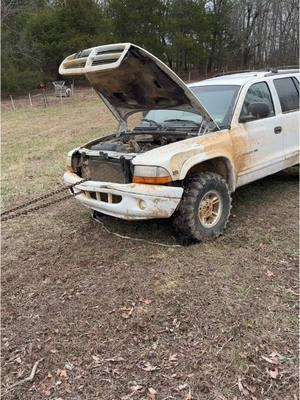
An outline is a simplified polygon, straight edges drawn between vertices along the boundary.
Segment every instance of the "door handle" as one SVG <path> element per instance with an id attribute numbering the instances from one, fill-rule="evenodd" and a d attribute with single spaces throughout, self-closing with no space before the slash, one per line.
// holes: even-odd
<path id="1" fill-rule="evenodd" d="M 278 126 L 274 128 L 274 133 L 277 134 L 281 133 L 282 131 L 282 127 L 280 126 Z"/>

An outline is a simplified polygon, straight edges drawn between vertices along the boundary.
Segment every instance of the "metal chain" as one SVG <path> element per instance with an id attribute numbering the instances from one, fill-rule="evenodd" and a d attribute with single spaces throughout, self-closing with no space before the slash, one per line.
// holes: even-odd
<path id="1" fill-rule="evenodd" d="M 48 206 L 62 201 L 68 199 L 72 197 L 69 193 L 68 195 L 40 205 L 22 211 L 18 213 L 14 212 L 27 207 L 40 201 L 51 197 L 66 190 L 68 190 L 84 182 L 88 181 L 88 179 L 84 179 L 76 183 L 56 190 L 55 190 L 44 195 L 38 197 L 20 205 L 5 211 L 0 214 L 1 221 L 5 221 L 19 216 L 28 214 L 28 213 Z M 72 195 L 75 196 L 80 193 Z"/>

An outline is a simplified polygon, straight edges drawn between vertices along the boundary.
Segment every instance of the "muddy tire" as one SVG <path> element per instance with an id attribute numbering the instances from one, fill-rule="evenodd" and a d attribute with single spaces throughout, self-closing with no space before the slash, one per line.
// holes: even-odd
<path id="1" fill-rule="evenodd" d="M 180 205 L 173 218 L 174 226 L 178 242 L 184 245 L 195 242 L 213 240 L 222 234 L 229 219 L 231 207 L 231 197 L 229 188 L 226 182 L 220 175 L 210 172 L 205 173 L 199 173 L 187 178 L 183 195 Z"/>

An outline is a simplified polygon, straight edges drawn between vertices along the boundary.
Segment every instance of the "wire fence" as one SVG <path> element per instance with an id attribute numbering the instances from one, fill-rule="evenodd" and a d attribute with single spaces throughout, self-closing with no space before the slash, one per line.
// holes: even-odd
<path id="1" fill-rule="evenodd" d="M 81 98 L 92 98 L 96 96 L 95 92 L 92 88 L 84 87 L 77 87 L 69 96 L 59 95 L 55 94 L 55 89 L 45 89 L 37 89 L 27 93 L 20 96 L 16 96 L 10 95 L 6 97 L 1 100 L 1 112 L 14 111 L 18 111 L 23 110 L 30 108 L 45 108 L 53 106 L 58 106 L 67 104 L 71 104 L 75 102 Z"/>
<path id="2" fill-rule="evenodd" d="M 82 97 L 91 96 L 91 97 L 96 95 L 92 88 L 84 86 L 80 86 L 74 87 L 74 82 L 70 93 L 66 96 L 63 90 L 58 90 L 50 86 L 45 89 L 35 89 L 22 95 L 10 95 L 1 99 L 1 112 L 12 111 L 18 111 L 30 108 L 44 108 L 68 104 L 75 102 Z M 179 75 L 186 83 L 204 79 L 208 76 L 203 76 L 197 71 L 181 72 Z"/>
<path id="3" fill-rule="evenodd" d="M 57 90 L 53 87 L 51 88 L 50 86 L 45 89 L 36 89 L 26 93 L 21 96 L 16 96 L 10 95 L 2 99 L 1 104 L 1 111 L 16 111 L 31 108 L 44 108 L 68 104 L 75 102 L 81 99 L 81 98 L 96 97 L 96 93 L 91 87 L 81 86 L 74 87 L 74 81 L 69 92 L 67 93 L 62 90 Z M 225 73 L 232 73 L 253 69 L 248 66 L 236 71 L 218 68 L 218 70 L 203 74 L 198 70 L 191 69 L 193 70 L 177 72 L 181 79 L 187 83 L 198 81 L 210 78 L 217 75 Z"/>

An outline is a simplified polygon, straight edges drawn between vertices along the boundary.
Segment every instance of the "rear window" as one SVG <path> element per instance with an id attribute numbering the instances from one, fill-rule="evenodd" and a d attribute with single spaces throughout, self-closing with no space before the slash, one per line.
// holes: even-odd
<path id="1" fill-rule="evenodd" d="M 299 109 L 299 91 L 298 86 L 293 78 L 282 78 L 280 79 L 275 79 L 274 82 L 275 87 L 280 101 L 282 112 L 294 111 Z"/>

